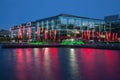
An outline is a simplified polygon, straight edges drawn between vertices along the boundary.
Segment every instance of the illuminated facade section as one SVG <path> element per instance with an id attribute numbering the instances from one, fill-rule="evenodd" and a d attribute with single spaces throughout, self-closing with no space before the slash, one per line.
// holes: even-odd
<path id="1" fill-rule="evenodd" d="M 34 22 L 29 22 L 24 24 L 18 25 L 11 27 L 11 38 L 12 42 L 29 42 L 30 41 L 35 40 L 36 36 L 36 29 L 37 31 L 36 27 L 36 23 Z"/>
<path id="2" fill-rule="evenodd" d="M 112 28 L 108 28 L 108 25 L 104 20 L 91 18 L 77 16 L 66 14 L 62 14 L 58 15 L 42 19 L 27 23 L 19 25 L 12 27 L 11 28 L 11 36 L 12 40 L 18 41 L 16 40 L 31 41 L 49 41 L 47 40 L 53 41 L 57 41 L 65 39 L 74 38 L 80 38 L 86 41 L 92 40 L 101 41 L 114 41 L 118 39 L 118 33 L 112 30 Z M 22 38 L 23 39 L 19 38 L 22 34 Z M 22 29 L 23 31 L 19 30 Z M 113 24 L 108 24 L 111 25 Z M 24 25 L 24 30 L 23 28 Z M 29 33 L 30 32 L 32 33 Z"/>
<path id="3" fill-rule="evenodd" d="M 108 39 L 113 41 L 117 39 L 119 42 L 120 40 L 119 41 L 120 35 L 120 15 L 118 14 L 116 15 L 105 16 L 104 18 L 106 25 L 106 32 L 108 33 L 107 37 Z"/>
<path id="4" fill-rule="evenodd" d="M 43 19 L 37 20 L 36 21 L 37 27 L 39 27 L 43 30 L 47 30 L 48 34 L 47 32 L 48 38 L 52 39 L 56 40 L 54 39 L 60 40 L 68 38 L 78 38 L 82 36 L 83 38 L 88 40 L 92 38 L 90 37 L 95 37 L 94 33 L 95 32 L 98 31 L 98 32 L 103 31 L 105 31 L 104 28 L 105 21 L 104 20 L 89 18 L 76 16 L 72 15 L 65 14 L 61 14 L 59 15 Z M 41 31 L 41 37 L 45 35 L 43 31 Z M 54 34 L 56 29 L 57 33 L 55 34 Z M 94 29 L 94 32 L 92 30 Z M 55 37 L 56 35 L 56 39 Z"/>

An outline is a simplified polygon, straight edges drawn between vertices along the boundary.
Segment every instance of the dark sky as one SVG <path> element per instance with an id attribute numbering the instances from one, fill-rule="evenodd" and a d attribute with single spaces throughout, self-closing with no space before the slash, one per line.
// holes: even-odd
<path id="1" fill-rule="evenodd" d="M 32 21 L 39 19 L 44 18 L 51 16 L 53 16 L 61 13 L 65 13 L 75 15 L 86 17 L 94 18 L 98 18 L 102 19 L 105 17 L 103 16 L 118 14 L 120 13 L 120 0 L 0 0 L 0 29 L 9 29 L 10 26 L 18 24 L 27 22 Z"/>

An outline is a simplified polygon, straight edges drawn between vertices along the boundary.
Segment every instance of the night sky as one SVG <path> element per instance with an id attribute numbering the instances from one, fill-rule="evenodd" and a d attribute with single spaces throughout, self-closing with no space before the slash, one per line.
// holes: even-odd
<path id="1" fill-rule="evenodd" d="M 45 18 L 51 16 L 57 15 L 61 13 L 71 14 L 74 15 L 86 17 L 102 19 L 105 17 L 103 16 L 118 14 L 120 14 L 120 0 L 0 0 L 0 29 L 5 29 L 9 30 L 9 27 L 13 25 L 16 25 L 22 23 L 33 21 L 38 19 Z"/>

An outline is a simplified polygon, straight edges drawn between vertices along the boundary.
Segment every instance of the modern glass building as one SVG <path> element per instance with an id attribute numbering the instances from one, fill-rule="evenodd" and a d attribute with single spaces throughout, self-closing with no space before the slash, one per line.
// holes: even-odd
<path id="1" fill-rule="evenodd" d="M 81 38 L 82 34 L 82 32 L 88 32 L 86 31 L 92 32 L 93 28 L 95 32 L 104 32 L 105 30 L 105 21 L 101 19 L 97 19 L 85 17 L 76 16 L 74 15 L 64 14 L 61 14 L 54 16 L 42 19 L 41 19 L 31 22 L 19 25 L 11 27 L 11 33 L 12 39 L 15 39 L 16 36 L 16 39 L 19 35 L 23 36 L 20 38 L 28 38 L 29 33 L 31 35 L 30 39 L 33 40 L 37 40 L 39 38 L 40 40 L 44 39 L 45 35 L 47 36 L 47 39 L 53 39 L 55 35 L 56 36 L 55 40 L 61 40 L 67 38 L 73 38 L 77 37 Z M 91 32 L 90 35 L 91 37 Z"/>
<path id="2" fill-rule="evenodd" d="M 104 26 L 105 22 L 104 20 L 91 18 L 77 16 L 65 14 L 61 14 L 59 15 L 43 19 L 37 20 L 36 21 L 37 27 L 40 27 L 43 31 L 45 28 L 49 31 L 50 30 L 57 30 L 57 34 L 59 38 L 65 36 L 72 36 L 69 34 L 74 34 L 77 28 L 78 33 L 82 33 L 80 32 L 85 31 L 95 29 L 95 31 L 104 31 Z"/>
<path id="3" fill-rule="evenodd" d="M 120 33 L 120 15 L 118 13 L 117 15 L 105 16 L 104 21 L 105 19 L 106 25 L 106 31 L 117 32 L 119 35 Z"/>

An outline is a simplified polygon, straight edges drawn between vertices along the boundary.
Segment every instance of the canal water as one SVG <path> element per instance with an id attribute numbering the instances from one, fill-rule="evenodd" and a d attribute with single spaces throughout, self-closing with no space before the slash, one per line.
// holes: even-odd
<path id="1" fill-rule="evenodd" d="M 4 49 L 0 48 L 0 80 L 120 80 L 120 51 L 118 50 L 107 50 L 93 49 L 85 48 L 87 49 L 81 48 L 82 49 L 78 48 L 30 48 L 22 49 L 24 48 L 10 49 Z"/>

